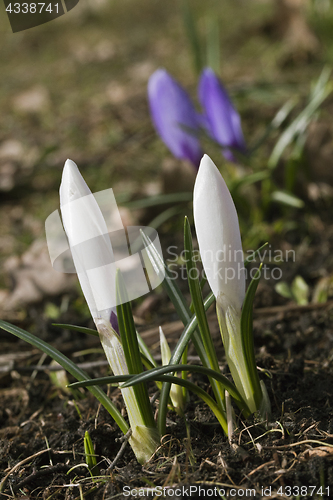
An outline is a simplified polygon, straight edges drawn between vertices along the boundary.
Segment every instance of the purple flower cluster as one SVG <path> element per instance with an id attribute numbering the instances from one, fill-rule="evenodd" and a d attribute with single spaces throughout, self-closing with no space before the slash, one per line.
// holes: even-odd
<path id="1" fill-rule="evenodd" d="M 148 98 L 152 120 L 159 135 L 176 158 L 189 160 L 197 169 L 203 154 L 199 139 L 200 128 L 204 128 L 210 137 L 216 142 L 221 145 L 223 154 L 228 161 L 236 161 L 232 151 L 234 149 L 246 154 L 246 146 L 241 126 L 240 116 L 233 105 L 227 92 L 211 68 L 205 68 L 201 75 L 198 89 L 199 99 L 204 111 L 202 115 L 197 113 L 187 92 L 163 69 L 159 69 L 152 74 L 148 83 Z"/>

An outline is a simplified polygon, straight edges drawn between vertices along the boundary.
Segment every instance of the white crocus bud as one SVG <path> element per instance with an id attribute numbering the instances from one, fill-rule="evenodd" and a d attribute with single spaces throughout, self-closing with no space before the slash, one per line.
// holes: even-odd
<path id="1" fill-rule="evenodd" d="M 244 352 L 240 326 L 241 311 L 245 295 L 245 272 L 242 246 L 237 213 L 233 200 L 224 180 L 216 166 L 208 156 L 204 155 L 201 161 L 195 184 L 193 201 L 194 219 L 199 248 L 204 269 L 209 284 L 216 298 L 216 305 L 222 339 L 226 354 L 227 361 L 236 386 L 240 393 L 247 403 L 252 412 L 257 410 Z"/>
<path id="2" fill-rule="evenodd" d="M 60 189 L 60 206 L 63 224 L 67 237 L 75 267 L 81 287 L 94 321 L 98 318 L 109 320 L 112 310 L 116 313 L 115 307 L 100 311 L 96 303 L 96 291 L 93 287 L 88 271 L 103 265 L 114 262 L 114 257 L 106 223 L 97 201 L 81 175 L 76 164 L 72 160 L 67 160 L 64 167 Z M 109 287 L 115 288 L 115 277 Z"/>
<path id="3" fill-rule="evenodd" d="M 85 182 L 74 162 L 67 160 L 64 167 L 60 189 L 60 204 L 63 224 L 68 240 L 74 264 L 82 290 L 100 336 L 100 340 L 111 368 L 115 375 L 129 374 L 122 345 L 110 318 L 116 314 L 116 306 L 101 310 L 96 301 L 103 292 L 103 285 L 99 288 L 92 276 L 92 271 L 100 266 L 110 264 L 115 261 L 107 226 L 101 210 L 94 196 Z M 146 427 L 137 402 L 133 388 L 126 388 L 121 390 L 126 407 L 132 431 L 132 435 L 129 441 L 139 462 L 144 463 L 151 457 L 159 444 L 159 436 L 156 428 Z M 109 290 L 114 291 L 113 296 L 116 297 L 115 286 L 115 275 L 110 274 L 108 281 Z M 116 298 L 113 303 L 116 304 Z"/>
<path id="4" fill-rule="evenodd" d="M 227 186 L 218 169 L 208 156 L 204 155 L 201 161 L 194 188 L 193 205 L 195 227 L 203 266 L 211 289 L 217 299 L 223 295 L 238 313 L 240 312 L 245 295 L 245 274 L 242 245 L 241 241 L 238 218 L 235 206 Z"/>
<path id="5" fill-rule="evenodd" d="M 170 397 L 173 405 L 175 409 L 182 413 L 184 406 L 184 402 L 183 391 L 181 386 L 177 384 L 171 384 L 170 393 Z M 167 340 L 161 327 L 159 327 L 160 341 L 160 348 L 161 352 L 162 364 L 164 366 L 168 365 L 171 358 L 171 351 Z"/>

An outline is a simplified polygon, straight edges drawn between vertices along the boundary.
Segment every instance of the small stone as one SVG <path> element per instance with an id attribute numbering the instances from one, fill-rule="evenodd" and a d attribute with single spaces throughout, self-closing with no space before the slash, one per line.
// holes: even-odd
<path id="1" fill-rule="evenodd" d="M 23 113 L 31 114 L 39 113 L 43 111 L 48 107 L 49 103 L 49 95 L 48 91 L 44 86 L 38 85 L 15 96 L 13 102 L 13 106 L 16 111 Z"/>
<path id="2" fill-rule="evenodd" d="M 11 139 L 4 141 L 0 146 L 0 161 L 5 160 L 18 161 L 22 158 L 24 153 L 24 149 L 22 143 L 17 140 L 13 139 Z"/>

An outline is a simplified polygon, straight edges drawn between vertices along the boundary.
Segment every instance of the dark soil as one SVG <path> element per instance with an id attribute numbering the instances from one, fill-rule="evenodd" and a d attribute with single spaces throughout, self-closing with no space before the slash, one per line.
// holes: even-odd
<path id="1" fill-rule="evenodd" d="M 184 486 L 186 492 L 190 485 L 212 490 L 217 487 L 237 497 L 255 494 L 255 498 L 330 498 L 329 489 L 333 483 L 333 375 L 331 365 L 333 349 L 333 333 L 332 329 L 333 303 L 316 306 L 280 306 L 273 308 L 258 308 L 255 312 L 255 331 L 258 354 L 258 366 L 262 369 L 272 405 L 272 417 L 267 427 L 253 418 L 246 421 L 241 420 L 230 445 L 211 412 L 192 395 L 187 406 L 185 416 L 190 432 L 190 440 L 186 439 L 185 422 L 174 413 L 169 413 L 167 435 L 163 437 L 162 446 L 148 464 L 142 467 L 136 461 L 131 449 L 128 445 L 110 472 L 106 470 L 114 460 L 121 446 L 119 440 L 121 434 L 106 411 L 87 393 L 85 398 L 75 401 L 62 390 L 54 387 L 45 371 L 38 371 L 35 378 L 27 371 L 29 364 L 35 365 L 39 358 L 36 351 L 30 351 L 24 361 L 17 361 L 10 371 L 2 375 L 1 404 L 1 467 L 7 479 L 3 480 L 3 498 L 34 498 L 74 499 L 83 494 L 88 498 L 104 499 L 124 496 L 129 492 L 124 487 L 135 489 L 159 486 L 174 488 Z M 93 481 L 85 464 L 83 438 L 86 430 L 91 434 L 101 475 Z M 80 350 L 99 344 L 76 333 L 76 341 L 70 338 L 65 345 L 74 355 L 78 348 L 77 337 L 80 336 Z M 28 347 L 8 337 L 4 352 L 22 351 Z M 111 389 L 111 398 L 121 407 L 121 399 L 118 389 Z M 195 376 L 195 382 L 209 390 L 206 379 Z M 105 373 L 104 369 L 91 368 L 91 376 L 99 376 Z M 170 490 L 165 496 L 178 493 Z M 214 323 L 214 315 L 210 313 L 210 320 Z M 193 488 L 190 495 L 196 496 Z"/>

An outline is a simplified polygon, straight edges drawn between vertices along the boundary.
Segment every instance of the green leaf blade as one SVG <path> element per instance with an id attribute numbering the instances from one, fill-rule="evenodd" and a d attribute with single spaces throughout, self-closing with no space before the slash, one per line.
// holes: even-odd
<path id="1" fill-rule="evenodd" d="M 12 334 L 39 349 L 48 355 L 57 362 L 74 377 L 79 381 L 87 380 L 88 376 L 85 372 L 76 366 L 77 365 L 55 348 L 32 334 L 22 329 L 0 319 L 0 328 Z M 90 387 L 89 390 L 105 408 L 110 414 L 125 435 L 129 428 L 128 425 L 121 415 L 120 413 L 103 391 L 98 387 Z"/>
<path id="2" fill-rule="evenodd" d="M 247 367 L 248 377 L 251 385 L 257 409 L 261 404 L 262 394 L 258 372 L 256 365 L 253 338 L 253 304 L 255 293 L 259 283 L 261 272 L 262 264 L 260 264 L 259 268 L 251 282 L 247 290 L 242 309 L 241 318 L 241 329 L 242 343 L 245 356 L 245 360 Z"/>
<path id="3" fill-rule="evenodd" d="M 125 357 L 128 370 L 130 374 L 141 373 L 143 369 L 137 334 L 133 318 L 130 302 L 129 302 L 125 285 L 121 272 L 117 269 L 116 280 L 117 312 L 119 330 Z M 135 397 L 144 422 L 147 427 L 154 427 L 155 424 L 146 386 L 143 383 L 134 388 Z"/>

